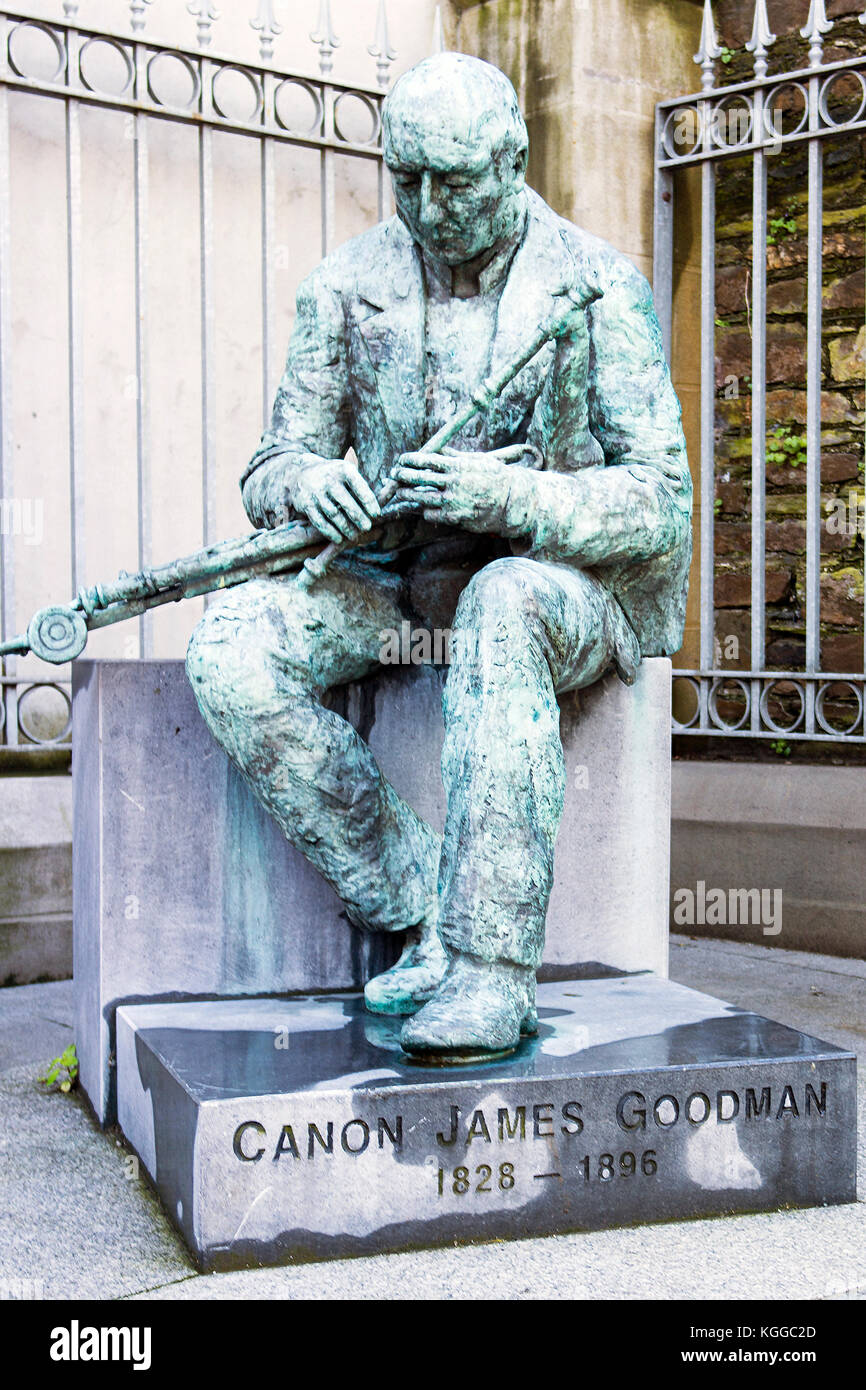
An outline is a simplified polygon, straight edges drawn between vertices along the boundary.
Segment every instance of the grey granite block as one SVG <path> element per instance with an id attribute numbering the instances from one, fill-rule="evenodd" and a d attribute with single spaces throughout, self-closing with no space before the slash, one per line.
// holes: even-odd
<path id="1" fill-rule="evenodd" d="M 334 893 L 285 839 L 216 744 L 201 718 L 180 661 L 79 661 L 74 664 L 74 966 L 78 1003 L 77 1035 L 82 1084 L 100 1121 L 114 1117 L 113 1052 L 114 1010 L 123 1001 L 356 989 L 395 958 L 396 942 L 351 928 Z M 561 702 L 568 783 L 549 915 L 542 979 L 609 969 L 666 973 L 670 795 L 670 664 L 665 658 L 645 661 L 635 687 L 628 689 L 614 676 Z M 442 740 L 441 691 L 445 672 L 422 666 L 393 670 L 334 694 L 334 704 L 365 734 L 388 777 L 419 813 L 441 827 L 445 807 L 439 768 Z"/>
<path id="2" fill-rule="evenodd" d="M 228 1268 L 727 1213 L 852 1202 L 856 1195 L 856 1061 L 849 1052 L 667 981 L 647 976 L 541 985 L 538 1038 L 524 1040 L 514 1058 L 479 1066 L 435 1067 L 413 1064 L 399 1051 L 399 1021 L 367 1015 L 358 995 L 126 1006 L 118 1010 L 119 1123 L 157 1187 L 163 1203 L 203 1268 Z"/>

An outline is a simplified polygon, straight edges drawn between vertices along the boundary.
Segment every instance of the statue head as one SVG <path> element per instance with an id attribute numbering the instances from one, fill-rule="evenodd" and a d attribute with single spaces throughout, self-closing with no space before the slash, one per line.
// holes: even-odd
<path id="1" fill-rule="evenodd" d="M 452 266 L 474 261 L 491 251 L 511 234 L 520 217 L 529 139 L 513 86 L 502 72 L 484 61 L 462 54 L 442 53 L 421 62 L 400 76 L 383 107 L 384 159 L 391 173 L 397 212 L 413 237 L 431 256 Z"/>

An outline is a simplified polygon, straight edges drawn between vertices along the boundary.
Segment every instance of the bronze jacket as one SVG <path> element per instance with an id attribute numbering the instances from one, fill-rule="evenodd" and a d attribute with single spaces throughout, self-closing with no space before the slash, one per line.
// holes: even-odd
<path id="1" fill-rule="evenodd" d="M 513 359 L 542 322 L 563 302 L 559 297 L 584 278 L 604 292 L 581 318 L 581 330 L 545 345 L 492 405 L 487 418 L 487 448 L 525 441 L 530 469 L 523 469 L 507 506 L 504 532 L 523 554 L 592 569 L 614 594 L 645 656 L 673 654 L 681 646 L 691 548 L 692 487 L 678 402 L 671 383 L 649 285 L 632 263 L 607 243 L 559 217 L 529 189 L 524 237 L 510 266 L 500 300 L 491 367 L 493 373 Z M 252 523 L 261 525 L 262 486 L 275 469 L 288 474 L 317 458 L 341 458 L 353 446 L 362 473 L 374 488 L 387 475 L 396 455 L 422 447 L 428 432 L 425 416 L 424 281 L 419 249 L 396 216 L 338 248 L 304 280 L 297 294 L 297 316 L 270 426 L 240 481 Z"/>

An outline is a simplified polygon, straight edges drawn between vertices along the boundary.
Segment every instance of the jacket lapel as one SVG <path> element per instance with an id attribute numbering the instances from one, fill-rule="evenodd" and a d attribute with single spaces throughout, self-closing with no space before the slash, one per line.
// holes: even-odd
<path id="1" fill-rule="evenodd" d="M 397 454 L 421 447 L 426 437 L 425 293 L 420 254 L 400 220 L 395 217 L 383 227 L 384 239 L 376 243 L 371 262 L 358 273 L 355 298 L 349 309 L 352 371 L 361 409 L 359 453 L 363 453 L 366 475 L 373 484 Z M 538 328 L 559 306 L 558 296 L 570 286 L 575 266 L 550 212 L 530 190 L 526 235 L 515 255 L 501 295 L 491 357 L 491 372 L 495 374 L 515 358 Z M 555 357 L 555 344 L 547 343 L 490 407 L 486 434 L 491 448 L 510 439 L 537 399 Z"/>
<path id="2" fill-rule="evenodd" d="M 556 226 L 540 199 L 528 191 L 529 206 L 526 233 L 512 264 L 501 296 L 493 347 L 491 369 L 494 375 L 518 355 L 537 330 L 562 305 L 558 297 L 571 286 L 574 270 L 574 263 Z M 539 395 L 555 356 L 555 345 L 549 341 L 507 387 L 491 407 L 488 418 L 488 437 L 492 444 L 513 434 Z"/>
<path id="3" fill-rule="evenodd" d="M 424 341 L 425 303 L 420 258 L 408 233 L 396 218 L 388 226 L 382 258 L 357 278 L 357 300 L 352 307 L 352 366 L 360 396 L 367 407 L 365 433 L 369 439 L 384 437 L 380 447 L 377 474 L 398 454 L 422 445 L 425 425 L 425 364 Z"/>

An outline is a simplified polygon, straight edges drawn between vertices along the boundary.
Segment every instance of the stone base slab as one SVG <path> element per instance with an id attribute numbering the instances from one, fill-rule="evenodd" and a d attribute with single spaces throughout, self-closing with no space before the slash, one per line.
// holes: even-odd
<path id="1" fill-rule="evenodd" d="M 467 1067 L 413 1065 L 399 1049 L 399 1021 L 369 1015 L 357 994 L 131 1005 L 117 1009 L 119 1122 L 202 1268 L 219 1269 L 592 1229 L 643 1222 L 855 1201 L 856 1195 L 856 1060 L 849 1053 L 656 976 L 549 983 L 538 988 L 540 1032 L 508 1060 Z"/>

